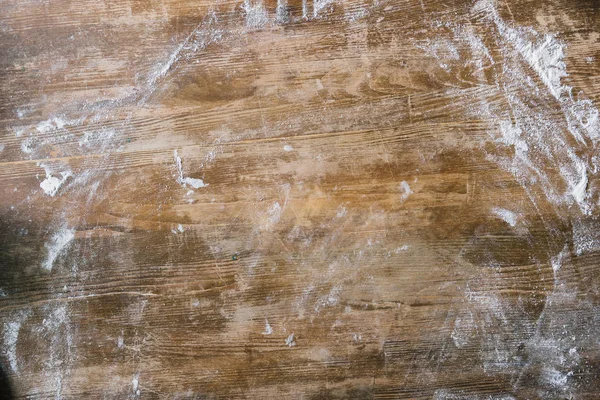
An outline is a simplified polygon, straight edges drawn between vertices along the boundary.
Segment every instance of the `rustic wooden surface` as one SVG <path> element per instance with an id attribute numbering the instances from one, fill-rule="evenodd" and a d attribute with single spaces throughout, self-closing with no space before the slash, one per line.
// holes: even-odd
<path id="1" fill-rule="evenodd" d="M 0 324 L 1 362 L 16 398 L 43 399 L 281 399 L 403 399 L 592 399 L 600 397 L 600 226 L 597 188 L 600 85 L 600 4 L 593 0 L 373 0 L 206 1 L 176 0 L 5 0 L 0 3 Z"/>

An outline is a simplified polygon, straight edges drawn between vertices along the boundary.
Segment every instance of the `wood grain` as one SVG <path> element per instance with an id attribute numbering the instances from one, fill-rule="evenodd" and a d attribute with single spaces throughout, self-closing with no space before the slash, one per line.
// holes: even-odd
<path id="1" fill-rule="evenodd" d="M 7 0 L 0 4 L 0 282 L 1 362 L 16 398 L 39 399 L 335 399 L 596 399 L 600 390 L 600 240 L 597 137 L 592 136 L 600 94 L 600 6 L 597 1 L 463 0 L 287 0 L 206 1 L 164 0 Z M 530 49 L 560 56 L 550 64 L 530 62 Z M 551 74 L 565 68 L 559 84 L 572 89 L 558 94 Z M 202 179 L 204 187 L 194 188 L 185 178 Z M 578 186 L 580 164 L 584 167 L 584 187 Z M 54 194 L 44 190 L 44 182 L 57 186 Z"/>

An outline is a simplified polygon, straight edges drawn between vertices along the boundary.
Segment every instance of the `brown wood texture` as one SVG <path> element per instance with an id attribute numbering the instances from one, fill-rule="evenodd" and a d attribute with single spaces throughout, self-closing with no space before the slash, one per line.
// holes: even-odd
<path id="1" fill-rule="evenodd" d="M 199 1 L 183 0 L 3 0 L 0 7 L 0 357 L 15 398 L 40 399 L 592 399 L 600 398 L 600 225 L 598 204 L 600 68 L 600 4 L 593 0 L 291 0 Z"/>

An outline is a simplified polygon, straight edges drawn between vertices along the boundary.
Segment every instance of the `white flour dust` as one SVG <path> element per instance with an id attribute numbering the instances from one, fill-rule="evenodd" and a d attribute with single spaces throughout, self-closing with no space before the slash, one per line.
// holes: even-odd
<path id="1" fill-rule="evenodd" d="M 492 209 L 492 213 L 501 219 L 505 222 L 512 227 L 515 227 L 517 223 L 518 218 L 519 218 L 518 214 L 515 213 L 509 210 L 504 209 L 502 208 L 496 207 Z"/>
<path id="2" fill-rule="evenodd" d="M 573 88 L 561 82 L 568 76 L 565 61 L 565 46 L 553 34 L 542 35 L 530 28 L 512 27 L 501 18 L 492 0 L 479 0 L 472 10 L 485 21 L 492 24 L 498 33 L 500 49 L 505 59 L 503 75 L 499 82 L 511 107 L 512 121 L 500 114 L 500 141 L 515 148 L 515 156 L 511 163 L 501 162 L 525 184 L 532 181 L 541 183 L 548 198 L 556 203 L 570 203 L 573 199 L 583 213 L 590 214 L 595 205 L 588 190 L 588 175 L 596 172 L 598 167 L 592 157 L 581 157 L 579 153 L 590 154 L 596 146 L 600 131 L 599 113 L 591 101 L 573 93 Z M 555 125 L 551 109 L 532 108 L 518 93 L 529 84 L 528 71 L 519 65 L 522 60 L 543 83 L 547 91 L 557 102 L 564 116 L 564 126 Z M 545 171 L 556 166 L 561 174 L 562 183 Z"/>
<path id="3" fill-rule="evenodd" d="M 265 329 L 262 334 L 265 335 L 271 335 L 273 333 L 273 329 L 269 323 L 268 320 L 265 319 Z"/>
<path id="4" fill-rule="evenodd" d="M 294 333 L 291 333 L 285 340 L 285 344 L 289 347 L 294 347 L 296 344 L 295 340 L 295 336 Z"/>
<path id="5" fill-rule="evenodd" d="M 245 20 L 247 28 L 252 28 L 256 29 L 264 27 L 269 21 L 269 17 L 267 12 L 263 4 L 262 0 L 244 0 L 242 7 L 245 14 Z"/>
<path id="6" fill-rule="evenodd" d="M 46 257 L 41 266 L 47 271 L 51 271 L 55 262 L 59 255 L 65 251 L 75 237 L 75 230 L 63 226 L 56 231 L 50 238 L 45 245 L 47 253 Z"/>
<path id="7" fill-rule="evenodd" d="M 202 179 L 196 178 L 184 177 L 182 161 L 180 155 L 179 157 L 176 149 L 174 153 L 175 162 L 178 170 L 178 175 L 177 182 L 185 188 L 185 187 L 189 186 L 195 189 L 203 188 L 209 186 Z"/>
<path id="8" fill-rule="evenodd" d="M 58 173 L 58 176 L 54 175 L 51 168 L 45 165 L 40 165 L 45 169 L 46 178 L 40 183 L 40 187 L 44 192 L 47 195 L 52 197 L 56 195 L 63 184 L 74 174 L 69 170 L 65 170 Z"/>
<path id="9" fill-rule="evenodd" d="M 400 201 L 403 202 L 408 199 L 408 198 L 413 192 L 410 187 L 408 183 L 405 181 L 401 181 L 399 187 L 400 193 L 401 193 L 400 197 Z"/>
<path id="10" fill-rule="evenodd" d="M 7 359 L 11 369 L 15 373 L 19 373 L 19 359 L 17 349 L 17 345 L 21 328 L 24 323 L 31 315 L 31 311 L 27 310 L 18 312 L 12 319 L 4 323 L 3 336 L 4 340 L 3 353 Z"/>

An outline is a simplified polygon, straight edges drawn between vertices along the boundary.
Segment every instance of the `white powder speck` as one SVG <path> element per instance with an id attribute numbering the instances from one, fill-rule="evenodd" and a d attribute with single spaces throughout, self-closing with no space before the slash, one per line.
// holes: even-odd
<path id="1" fill-rule="evenodd" d="M 139 374 L 136 374 L 132 380 L 132 390 L 135 394 L 139 395 L 139 388 L 138 390 L 139 384 Z"/>
<path id="2" fill-rule="evenodd" d="M 13 321 L 5 324 L 4 329 L 4 340 L 6 348 L 5 353 L 10 365 L 13 372 L 18 373 L 18 361 L 16 353 L 16 350 L 19 332 L 21 325 L 21 321 Z"/>
<path id="3" fill-rule="evenodd" d="M 65 183 L 68 178 L 72 176 L 72 172 L 68 170 L 59 173 L 60 177 L 54 176 L 51 170 L 51 168 L 42 164 L 43 165 L 39 165 L 45 169 L 46 179 L 40 183 L 40 186 L 47 196 L 55 196 L 61 186 Z"/>
<path id="4" fill-rule="evenodd" d="M 573 347 L 574 348 L 569 349 L 569 354 L 570 356 L 574 356 L 577 355 L 578 351 L 577 353 L 577 348 Z"/>
<path id="5" fill-rule="evenodd" d="M 245 14 L 246 27 L 256 29 L 264 27 L 269 21 L 268 13 L 263 4 L 262 0 L 245 0 L 241 6 Z"/>
<path id="6" fill-rule="evenodd" d="M 565 374 L 552 367 L 547 367 L 542 370 L 542 376 L 544 380 L 550 384 L 555 387 L 560 387 L 565 386 L 568 380 L 568 376 Z"/>
<path id="7" fill-rule="evenodd" d="M 569 180 L 571 194 L 578 204 L 585 204 L 586 197 L 588 196 L 587 189 L 588 184 L 587 169 L 584 163 L 580 159 L 576 159 L 575 164 L 578 170 L 580 176 L 579 181 Z"/>
<path id="8" fill-rule="evenodd" d="M 203 188 L 209 186 L 209 184 L 205 183 L 202 179 L 186 177 L 183 176 L 183 169 L 181 157 L 178 156 L 177 150 L 175 150 L 174 153 L 175 162 L 178 170 L 178 175 L 177 182 L 184 187 L 190 186 L 195 189 Z"/>
<path id="9" fill-rule="evenodd" d="M 508 210 L 502 208 L 496 207 L 492 209 L 492 213 L 501 219 L 508 224 L 513 227 L 515 227 L 519 216 L 515 213 L 509 210 Z"/>
<path id="10" fill-rule="evenodd" d="M 469 344 L 471 337 L 473 326 L 475 326 L 475 322 L 471 314 L 466 314 L 457 317 L 454 322 L 454 328 L 451 334 L 451 337 L 454 343 L 457 348 L 462 348 Z"/>
<path id="11" fill-rule="evenodd" d="M 114 139 L 119 134 L 113 129 L 99 129 L 101 130 L 87 131 L 85 132 L 78 142 L 79 146 L 99 152 L 104 152 L 108 150 L 115 145 Z"/>
<path id="12" fill-rule="evenodd" d="M 333 4 L 334 0 L 314 0 L 313 3 L 313 17 L 318 17 L 320 12 L 324 10 L 332 4 Z"/>
<path id="13" fill-rule="evenodd" d="M 265 319 L 265 329 L 263 333 L 261 334 L 266 335 L 271 335 L 273 332 L 273 330 L 271 326 L 268 321 L 268 320 Z"/>
<path id="14" fill-rule="evenodd" d="M 32 138 L 26 138 L 21 144 L 21 151 L 26 154 L 30 154 L 33 152 L 34 148 L 34 139 Z"/>
<path id="15" fill-rule="evenodd" d="M 193 178 L 185 177 L 186 178 L 182 178 L 180 183 L 184 185 L 188 185 L 196 189 L 202 188 L 208 186 L 208 184 L 205 184 L 202 179 Z"/>
<path id="16" fill-rule="evenodd" d="M 347 214 L 347 210 L 345 206 L 341 205 L 340 205 L 337 210 L 336 217 L 339 218 L 343 217 Z"/>
<path id="17" fill-rule="evenodd" d="M 576 255 L 578 256 L 600 250 L 600 232 L 592 226 L 590 226 L 580 221 L 573 223 L 572 231 L 573 239 L 573 247 Z"/>
<path id="18" fill-rule="evenodd" d="M 18 363 L 19 361 L 17 354 L 17 344 L 20 330 L 23 324 L 30 315 L 31 314 L 28 310 L 27 312 L 20 312 L 13 321 L 8 322 L 4 324 L 3 334 L 4 336 L 4 348 L 3 352 L 6 357 L 11 368 L 14 373 L 19 373 Z"/>
<path id="19" fill-rule="evenodd" d="M 296 345 L 294 333 L 291 333 L 285 340 L 285 344 L 289 347 L 293 347 Z"/>
<path id="20" fill-rule="evenodd" d="M 498 139 L 498 142 L 502 143 L 508 146 L 514 146 L 515 151 L 518 155 L 522 155 L 526 153 L 529 149 L 527 142 L 522 138 L 522 132 L 521 128 L 517 125 L 512 124 L 510 121 L 504 120 L 500 122 L 500 130 L 502 137 Z"/>
<path id="21" fill-rule="evenodd" d="M 315 312 L 319 313 L 320 310 L 325 307 L 332 307 L 338 304 L 341 291 L 343 289 L 341 285 L 336 285 L 331 288 L 328 294 L 319 298 L 316 302 L 314 308 Z"/>
<path id="22" fill-rule="evenodd" d="M 59 129 L 63 129 L 68 122 L 59 117 L 54 117 L 47 120 L 41 122 L 36 126 L 36 130 L 41 133 L 45 133 Z"/>
<path id="23" fill-rule="evenodd" d="M 568 257 L 570 253 L 569 247 L 570 246 L 566 245 L 565 246 L 561 252 L 557 255 L 551 258 L 551 264 L 556 280 L 556 275 L 559 271 L 561 268 L 564 261 Z"/>
<path id="24" fill-rule="evenodd" d="M 289 22 L 289 18 L 287 10 L 287 0 L 277 0 L 276 14 L 275 21 L 279 24 L 285 24 Z"/>
<path id="25" fill-rule="evenodd" d="M 398 254 L 402 252 L 407 251 L 410 247 L 409 245 L 405 244 L 395 249 L 394 252 L 396 254 Z"/>
<path id="26" fill-rule="evenodd" d="M 399 189 L 401 194 L 400 196 L 401 202 L 404 202 L 413 192 L 410 187 L 408 183 L 406 181 L 402 181 L 401 183 L 400 181 Z"/>
<path id="27" fill-rule="evenodd" d="M 53 197 L 57 193 L 60 188 L 71 175 L 69 172 L 61 172 L 61 178 L 56 177 L 51 174 L 47 174 L 45 180 L 40 183 L 40 186 L 44 192 L 48 195 Z"/>
<path id="28" fill-rule="evenodd" d="M 75 230 L 62 227 L 55 233 L 51 236 L 49 240 L 45 245 L 47 251 L 47 255 L 45 259 L 42 264 L 43 268 L 48 271 L 51 271 L 54 263 L 57 258 L 69 245 L 75 236 Z"/>
<path id="29" fill-rule="evenodd" d="M 269 225 L 273 225 L 279 221 L 281 217 L 282 209 L 279 203 L 278 202 L 274 202 L 267 212 L 268 218 L 268 223 Z"/>

